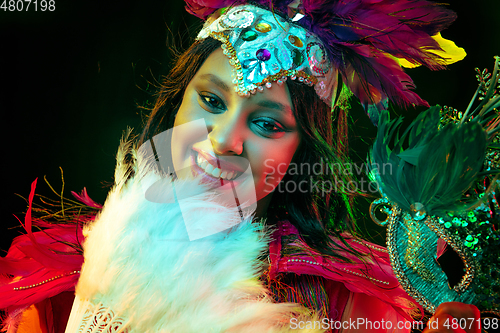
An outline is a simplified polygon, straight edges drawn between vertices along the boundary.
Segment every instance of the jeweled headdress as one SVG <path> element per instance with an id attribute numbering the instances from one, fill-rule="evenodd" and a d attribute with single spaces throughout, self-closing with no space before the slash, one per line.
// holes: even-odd
<path id="1" fill-rule="evenodd" d="M 219 40 L 234 70 L 235 90 L 241 95 L 246 96 L 271 87 L 272 82 L 282 84 L 288 77 L 315 86 L 316 93 L 328 104 L 335 100 L 345 85 L 361 102 L 375 123 L 378 118 L 378 110 L 386 109 L 388 99 L 403 105 L 429 105 L 411 90 L 415 87 L 409 76 L 403 71 L 402 66 L 409 67 L 424 65 L 432 69 L 441 69 L 447 64 L 460 60 L 465 56 L 465 52 L 440 36 L 440 31 L 447 27 L 455 18 L 454 12 L 426 0 L 410 0 L 388 1 L 358 0 L 342 1 L 338 0 L 308 1 L 291 0 L 270 2 L 262 0 L 253 2 L 218 0 L 210 1 L 186 0 L 188 11 L 207 21 L 198 36 L 199 40 L 211 37 Z"/>
<path id="2" fill-rule="evenodd" d="M 330 97 L 326 87 L 333 71 L 322 42 L 315 35 L 268 10 L 251 5 L 241 5 L 230 9 L 224 14 L 204 27 L 198 35 L 198 39 L 204 39 L 210 37 L 220 40 L 225 54 L 230 58 L 230 62 L 235 71 L 235 90 L 241 95 L 247 96 L 251 93 L 264 90 L 264 86 L 271 87 L 271 82 L 283 83 L 288 77 L 296 79 L 309 85 L 316 85 L 316 90 L 320 96 L 326 99 Z"/>

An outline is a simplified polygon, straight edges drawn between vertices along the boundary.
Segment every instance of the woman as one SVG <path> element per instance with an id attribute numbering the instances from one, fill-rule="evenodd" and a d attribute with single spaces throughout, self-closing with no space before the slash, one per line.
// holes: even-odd
<path id="1" fill-rule="evenodd" d="M 349 201 L 342 197 L 342 193 L 332 195 L 328 198 L 315 198 L 315 193 L 309 192 L 310 199 L 305 202 L 314 206 L 312 210 L 306 205 L 302 206 L 292 199 L 295 193 L 277 196 L 269 194 L 277 186 L 284 175 L 278 171 L 278 166 L 282 164 L 312 162 L 310 155 L 317 159 L 321 152 L 329 154 L 332 160 L 338 158 L 327 149 L 327 145 L 334 141 L 326 126 L 318 126 L 326 117 L 326 125 L 330 120 L 328 106 L 322 105 L 312 88 L 299 87 L 293 82 L 286 85 L 272 84 L 271 88 L 246 100 L 237 95 L 234 91 L 224 93 L 223 87 L 231 86 L 232 82 L 230 76 L 231 68 L 227 62 L 221 61 L 225 56 L 218 50 L 219 42 L 206 39 L 198 45 L 201 49 L 190 53 L 198 57 L 197 62 L 184 61 L 180 64 L 201 66 L 195 70 L 178 69 L 175 73 L 180 73 L 180 80 L 188 86 L 167 86 L 159 100 L 142 139 L 143 143 L 172 125 L 180 125 L 199 118 L 200 113 L 208 112 L 205 117 L 209 134 L 205 140 L 183 142 L 177 154 L 174 148 L 172 154 L 174 169 L 179 174 L 183 168 L 189 168 L 193 171 L 207 174 L 209 181 L 211 176 L 224 179 L 223 172 L 227 172 L 226 177 L 238 169 L 233 165 L 232 171 L 220 169 L 220 174 L 215 170 L 207 170 L 208 166 L 202 159 L 196 167 L 191 162 L 200 156 L 187 149 L 192 147 L 194 151 L 200 153 L 202 158 L 212 145 L 214 152 L 225 165 L 224 156 L 241 155 L 247 158 L 252 169 L 254 183 L 256 187 L 257 209 L 258 216 L 266 216 L 271 220 L 270 211 L 277 215 L 276 220 L 282 219 L 284 213 L 289 213 L 293 222 L 305 241 L 312 249 L 339 257 L 339 248 L 346 252 L 340 257 L 345 257 L 349 252 L 360 255 L 348 246 L 337 245 L 337 249 L 326 246 L 330 235 L 340 236 L 342 217 Z M 353 306 L 354 299 L 350 296 L 339 296 L 345 288 L 338 285 L 325 292 L 331 296 L 331 290 L 336 290 L 337 303 L 344 305 L 340 308 L 330 306 L 327 311 L 331 317 L 331 311 Z M 312 104 L 317 106 L 318 113 L 306 119 L 306 112 L 298 110 L 303 100 L 312 100 Z M 339 226 L 331 226 L 329 234 L 317 222 L 318 218 L 338 222 Z M 273 139 L 273 149 L 263 148 L 263 142 L 269 139 Z M 286 300 L 289 294 L 276 291 L 278 300 Z M 326 282 L 313 279 L 310 283 L 320 287 Z M 311 304 L 316 311 L 326 311 L 320 304 Z M 170 110 L 162 110 L 166 101 L 173 106 Z M 310 143 L 321 143 L 320 138 L 324 140 L 323 146 L 315 147 Z M 262 168 L 263 162 L 270 160 L 275 164 L 264 163 L 266 167 Z M 256 106 L 262 107 L 263 103 L 265 109 L 256 111 Z M 280 209 L 283 205 L 288 205 L 283 213 Z M 173 93 L 177 87 L 177 96 L 167 95 Z M 211 162 L 209 157 L 205 157 L 206 162 Z M 311 154 L 312 148 L 317 149 Z M 217 74 L 213 71 L 216 66 Z M 356 301 L 363 302 L 363 298 Z"/>

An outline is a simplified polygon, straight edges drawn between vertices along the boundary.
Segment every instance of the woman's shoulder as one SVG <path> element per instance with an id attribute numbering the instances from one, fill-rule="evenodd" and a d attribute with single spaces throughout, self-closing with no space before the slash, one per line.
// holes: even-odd
<path id="1" fill-rule="evenodd" d="M 395 311 L 408 318 L 408 313 L 420 312 L 421 308 L 401 287 L 393 271 L 390 263 L 389 254 L 386 248 L 348 234 L 343 234 L 343 241 L 337 238 L 332 238 L 332 242 L 345 249 L 337 252 L 344 260 L 322 254 L 308 246 L 302 239 L 298 230 L 287 220 L 278 222 L 270 244 L 269 271 L 270 278 L 285 273 L 292 273 L 300 275 L 309 275 L 320 276 L 325 279 L 325 287 L 333 294 L 339 293 L 345 295 L 344 288 L 353 295 L 358 294 L 358 298 L 364 295 L 371 298 L 375 301 L 383 303 L 395 309 Z"/>

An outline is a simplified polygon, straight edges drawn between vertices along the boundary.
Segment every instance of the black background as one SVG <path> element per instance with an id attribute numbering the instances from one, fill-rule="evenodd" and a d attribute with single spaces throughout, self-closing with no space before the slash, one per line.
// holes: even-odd
<path id="1" fill-rule="evenodd" d="M 34 7 L 22 12 L 0 11 L 0 94 L 2 158 L 2 201 L 0 227 L 0 249 L 7 249 L 11 240 L 20 230 L 7 229 L 18 224 L 13 214 L 21 217 L 26 205 L 15 193 L 28 197 L 31 183 L 38 177 L 37 193 L 50 194 L 43 180 L 44 174 L 58 191 L 61 187 L 60 166 L 64 171 L 65 195 L 70 196 L 69 190 L 78 191 L 86 187 L 91 197 L 102 204 L 113 180 L 114 160 L 120 137 L 127 126 L 134 127 L 138 133 L 144 120 L 137 106 L 152 102 L 153 81 L 166 73 L 170 62 L 169 41 L 172 35 L 184 37 L 185 45 L 189 44 L 187 37 L 188 26 L 194 33 L 200 25 L 199 20 L 185 13 L 182 1 L 57 1 L 55 11 L 34 11 Z M 459 1 L 450 0 L 449 7 L 458 13 L 458 20 L 442 35 L 465 48 L 468 54 L 465 60 L 450 66 L 447 71 L 435 72 L 420 68 L 409 70 L 418 87 L 417 92 L 431 104 L 450 105 L 462 110 L 466 107 L 476 87 L 474 68 L 493 68 L 493 55 L 500 54 L 500 41 L 498 19 L 500 0 Z M 363 160 L 375 130 L 354 101 L 352 117 L 355 124 L 352 143 L 357 155 Z M 411 117 L 423 109 L 395 112 Z M 383 242 L 383 238 L 376 236 L 376 241 Z"/>

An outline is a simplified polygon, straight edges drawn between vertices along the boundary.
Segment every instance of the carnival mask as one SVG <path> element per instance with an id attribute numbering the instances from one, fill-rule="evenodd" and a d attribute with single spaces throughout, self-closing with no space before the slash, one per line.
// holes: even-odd
<path id="1" fill-rule="evenodd" d="M 498 110 L 500 99 L 498 87 L 500 58 L 497 57 L 492 77 L 486 71 L 477 73 L 480 84 L 475 96 L 482 95 L 480 105 L 473 110 L 471 106 L 463 113 L 450 108 L 434 107 L 419 115 L 401 137 L 395 135 L 402 120 L 388 120 L 388 113 L 383 113 L 379 125 L 379 132 L 371 154 L 373 174 L 379 185 L 383 198 L 372 202 L 371 216 L 378 224 L 387 225 L 387 243 L 392 265 L 403 288 L 429 311 L 433 312 L 440 303 L 455 301 L 476 305 L 482 312 L 491 312 L 499 316 L 500 302 L 500 261 L 498 251 L 500 247 L 499 215 L 500 211 L 498 190 L 500 169 L 498 148 L 499 144 L 500 117 Z M 463 263 L 463 274 L 459 282 L 453 285 L 437 260 L 447 248 L 455 252 Z M 388 216 L 384 222 L 376 215 L 379 208 Z M 409 144 L 405 150 L 402 146 L 406 140 Z M 389 142 L 394 142 L 394 148 L 389 147 Z"/>

